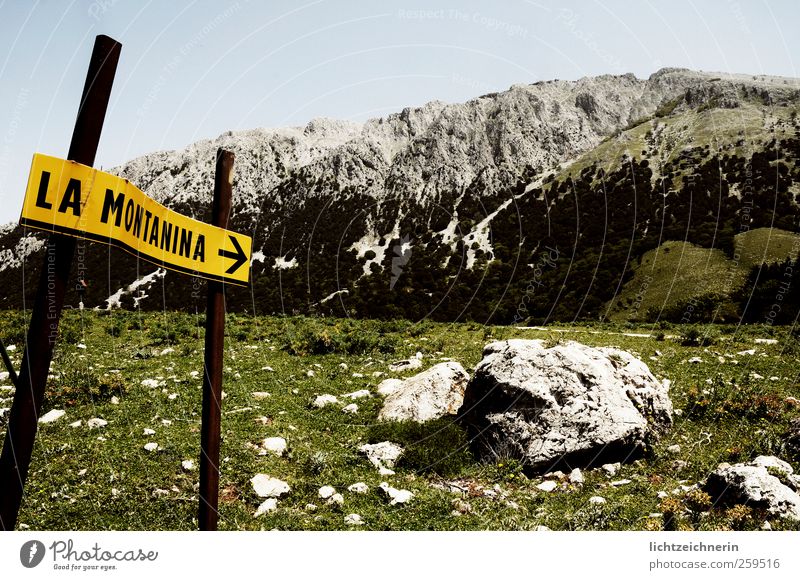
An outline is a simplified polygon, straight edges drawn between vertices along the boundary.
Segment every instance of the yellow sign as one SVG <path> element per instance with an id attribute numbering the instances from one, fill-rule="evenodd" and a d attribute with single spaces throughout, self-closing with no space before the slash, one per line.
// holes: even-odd
<path id="1" fill-rule="evenodd" d="M 187 274 L 238 285 L 248 285 L 252 241 L 249 237 L 198 221 L 172 211 L 147 196 L 127 180 L 78 163 L 35 153 L 30 173 L 20 223 L 25 226 L 114 245 L 158 265 Z"/>

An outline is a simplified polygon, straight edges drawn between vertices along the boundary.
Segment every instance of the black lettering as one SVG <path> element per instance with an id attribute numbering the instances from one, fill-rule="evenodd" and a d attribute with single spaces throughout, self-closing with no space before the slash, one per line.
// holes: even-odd
<path id="1" fill-rule="evenodd" d="M 159 228 L 159 218 L 156 216 L 154 216 L 149 238 L 148 243 L 154 246 L 158 246 Z"/>
<path id="2" fill-rule="evenodd" d="M 160 249 L 169 251 L 172 232 L 172 224 L 168 222 L 163 222 L 161 229 L 161 236 Z"/>
<path id="3" fill-rule="evenodd" d="M 177 250 L 177 246 L 179 235 L 179 230 L 180 230 L 179 226 L 175 226 L 175 234 L 173 239 L 171 253 L 175 254 Z"/>
<path id="4" fill-rule="evenodd" d="M 66 213 L 67 209 L 71 208 L 74 216 L 80 216 L 81 210 L 81 183 L 79 179 L 71 178 L 68 184 L 65 192 L 58 209 L 58 213 Z"/>
<path id="5" fill-rule="evenodd" d="M 142 223 L 143 213 L 143 207 L 136 205 L 135 208 L 135 213 L 133 227 L 133 234 L 136 238 L 140 237 Z"/>
<path id="6" fill-rule="evenodd" d="M 149 226 L 151 217 L 152 217 L 152 213 L 149 211 L 145 210 L 146 218 L 144 232 L 144 234 L 142 238 L 143 240 L 147 239 Z"/>
<path id="7" fill-rule="evenodd" d="M 179 256 L 184 256 L 188 258 L 190 253 L 192 237 L 192 232 L 188 230 L 184 229 L 181 232 L 181 236 L 179 252 Z"/>
<path id="8" fill-rule="evenodd" d="M 129 233 L 133 224 L 134 216 L 134 203 L 132 199 L 129 199 L 126 205 L 125 212 L 125 228 Z"/>
<path id="9" fill-rule="evenodd" d="M 36 206 L 41 208 L 48 209 L 52 209 L 52 204 L 47 201 L 46 198 L 50 177 L 50 172 L 42 171 L 41 179 L 37 195 Z"/>
<path id="10" fill-rule="evenodd" d="M 122 209 L 124 202 L 124 194 L 121 193 L 117 195 L 116 200 L 114 197 L 114 191 L 110 189 L 106 189 L 106 193 L 102 210 L 101 219 L 101 223 L 108 223 L 109 213 L 113 216 L 116 215 L 114 226 L 118 227 L 121 225 L 122 213 Z"/>
<path id="11" fill-rule="evenodd" d="M 198 234 L 197 241 L 193 257 L 193 260 L 199 260 L 204 263 L 205 236 L 202 234 Z"/>

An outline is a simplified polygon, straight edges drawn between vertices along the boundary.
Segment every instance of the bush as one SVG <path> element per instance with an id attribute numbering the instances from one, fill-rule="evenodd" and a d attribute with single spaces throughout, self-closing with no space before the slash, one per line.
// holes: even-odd
<path id="1" fill-rule="evenodd" d="M 443 418 L 419 424 L 413 421 L 395 421 L 375 424 L 369 428 L 367 436 L 370 443 L 385 441 L 392 441 L 404 447 L 404 452 L 396 466 L 413 470 L 419 473 L 435 473 L 445 477 L 456 476 L 469 466 L 474 465 L 475 461 L 468 448 L 468 440 L 465 430 L 456 424 L 452 418 Z"/>

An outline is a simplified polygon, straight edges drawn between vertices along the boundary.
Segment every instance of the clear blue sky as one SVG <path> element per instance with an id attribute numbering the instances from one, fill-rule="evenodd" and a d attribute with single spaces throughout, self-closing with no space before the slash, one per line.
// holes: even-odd
<path id="1" fill-rule="evenodd" d="M 751 1 L 741 0 L 557 2 L 545 0 L 465 1 L 414 0 L 184 1 L 85 0 L 59 1 L 0 0 L 0 223 L 17 220 L 32 153 L 37 151 L 65 157 L 93 42 L 96 34 L 107 34 L 123 43 L 122 55 L 96 163 L 107 168 L 151 151 L 178 148 L 229 130 L 304 124 L 316 116 L 362 120 L 435 99 L 456 102 L 515 84 L 555 78 L 574 79 L 589 75 L 632 72 L 644 78 L 664 65 L 706 70 L 798 76 L 793 54 L 800 58 L 800 9 L 794 1 Z"/>

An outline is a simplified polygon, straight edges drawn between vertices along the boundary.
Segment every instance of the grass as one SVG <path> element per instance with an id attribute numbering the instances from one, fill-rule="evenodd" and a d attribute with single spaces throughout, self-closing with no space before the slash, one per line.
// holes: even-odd
<path id="1" fill-rule="evenodd" d="M 700 247 L 688 242 L 669 241 L 643 255 L 641 261 L 634 268 L 634 276 L 626 283 L 610 305 L 609 318 L 618 321 L 648 319 L 648 313 L 662 313 L 679 308 L 688 301 L 706 296 L 727 297 L 741 287 L 753 265 L 778 262 L 788 257 L 795 257 L 800 246 L 800 235 L 774 228 L 759 228 L 735 235 L 735 245 L 738 262 L 729 258 L 720 250 Z"/>
<path id="2" fill-rule="evenodd" d="M 391 530 L 525 530 L 544 525 L 554 529 L 652 529 L 673 526 L 683 529 L 758 529 L 764 515 L 732 513 L 720 508 L 701 518 L 690 514 L 704 500 L 679 490 L 665 506 L 657 493 L 700 482 L 719 462 L 745 460 L 763 453 L 782 453 L 782 435 L 794 411 L 783 402 L 787 396 L 798 397 L 796 340 L 784 328 L 698 326 L 699 336 L 713 336 L 713 341 L 685 341 L 687 328 L 669 325 L 593 324 L 530 330 L 478 325 L 256 317 L 229 315 L 226 328 L 221 477 L 220 528 L 224 530 L 343 530 L 347 513 L 359 513 L 366 523 L 358 529 Z M 19 523 L 22 528 L 43 530 L 124 529 L 196 529 L 198 471 L 185 471 L 180 462 L 199 457 L 202 351 L 202 319 L 184 313 L 70 312 L 65 312 L 61 332 L 77 340 L 59 343 L 44 410 L 63 408 L 67 416 L 39 430 Z M 424 425 L 376 423 L 381 401 L 374 388 L 384 378 L 397 375 L 387 370 L 390 362 L 422 352 L 424 368 L 449 357 L 472 369 L 487 342 L 512 336 L 620 347 L 641 357 L 658 377 L 670 379 L 672 401 L 682 412 L 671 431 L 642 459 L 624 466 L 613 479 L 632 479 L 630 484 L 615 488 L 602 470 L 585 471 L 586 483 L 546 493 L 536 489 L 542 477 L 528 477 L 511 457 L 490 464 L 474 459 L 461 428 L 445 419 Z M 253 517 L 260 502 L 248 481 L 259 472 L 286 480 L 292 489 L 275 512 Z M 360 444 L 389 439 L 407 448 L 392 477 L 382 476 L 357 450 Z M 373 397 L 358 399 L 358 414 L 344 414 L 342 404 L 316 409 L 309 404 L 319 394 L 341 395 L 361 389 L 373 391 Z M 409 504 L 390 506 L 377 488 L 382 481 L 415 494 Z M 289 447 L 286 456 L 260 455 L 254 447 L 269 436 L 285 437 Z M 0 337 L 19 337 L 20 313 L 0 311 Z M 331 485 L 346 498 L 342 506 L 328 505 L 316 495 L 322 485 Z M 346 487 L 361 480 L 371 488 L 365 495 L 348 492 Z M 105 428 L 89 429 L 85 422 L 95 416 L 109 421 Z M 0 407 L 11 406 L 10 392 L 0 389 Z M 603 505 L 591 504 L 588 499 L 598 494 L 608 501 Z M 147 442 L 158 442 L 159 452 L 144 451 Z M 159 381 L 156 389 L 141 385 L 144 379 Z M 755 338 L 774 338 L 775 344 L 755 343 Z M 271 396 L 257 399 L 252 392 L 268 392 Z M 678 454 L 666 450 L 673 444 L 681 445 Z M 775 529 L 792 525 L 770 520 Z M 21 342 L 13 355 L 19 366 Z M 649 517 L 655 511 L 676 517 Z"/>

